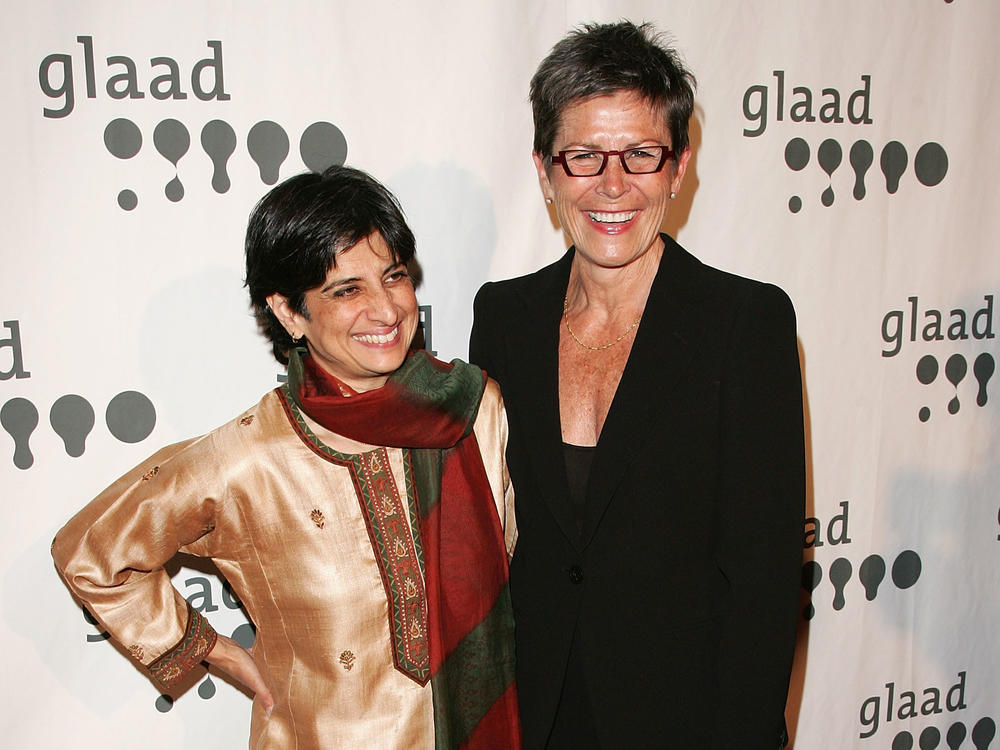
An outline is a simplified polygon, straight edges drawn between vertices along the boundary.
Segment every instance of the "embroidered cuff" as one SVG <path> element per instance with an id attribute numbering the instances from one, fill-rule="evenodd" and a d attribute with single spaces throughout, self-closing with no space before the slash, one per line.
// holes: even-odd
<path id="1" fill-rule="evenodd" d="M 188 608 L 189 615 L 185 633 L 179 643 L 148 665 L 148 669 L 154 678 L 161 686 L 169 688 L 174 685 L 199 664 L 213 648 L 217 639 L 217 633 L 200 613 L 193 609 L 189 603 Z"/>

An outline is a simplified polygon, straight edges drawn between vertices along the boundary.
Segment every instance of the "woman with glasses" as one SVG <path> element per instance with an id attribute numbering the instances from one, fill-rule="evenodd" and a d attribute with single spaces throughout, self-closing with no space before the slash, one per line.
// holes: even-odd
<path id="1" fill-rule="evenodd" d="M 288 365 L 288 382 L 229 423 L 206 435 L 165 448 L 109 487 L 59 531 L 51 551 L 70 588 L 132 657 L 165 690 L 182 683 L 203 659 L 222 669 L 255 694 L 249 747 L 264 750 L 340 748 L 518 748 L 519 742 L 507 561 L 515 541 L 511 489 L 504 460 L 506 421 L 498 388 L 479 368 L 457 361 L 448 365 L 411 348 L 418 324 L 418 307 L 407 266 L 414 254 L 414 238 L 393 196 L 379 183 L 358 170 L 335 166 L 324 173 L 297 175 L 273 189 L 252 212 L 246 238 L 247 283 L 254 312 L 279 362 Z M 163 567 L 178 552 L 212 558 L 238 595 L 257 630 L 250 651 L 216 631 L 173 587 Z"/>
<path id="2" fill-rule="evenodd" d="M 521 715 L 526 748 L 670 748 L 730 750 L 774 749 L 786 742 L 783 714 L 795 641 L 804 508 L 803 418 L 794 313 L 786 294 L 774 286 L 738 277 L 704 265 L 661 231 L 671 201 L 682 189 L 689 161 L 688 124 L 693 108 L 693 77 L 648 26 L 625 23 L 587 26 L 564 37 L 541 63 L 530 84 L 535 130 L 533 156 L 542 193 L 572 245 L 561 260 L 528 276 L 483 286 L 476 299 L 470 358 L 500 382 L 510 420 L 509 467 L 517 492 L 519 543 L 511 565 Z"/>

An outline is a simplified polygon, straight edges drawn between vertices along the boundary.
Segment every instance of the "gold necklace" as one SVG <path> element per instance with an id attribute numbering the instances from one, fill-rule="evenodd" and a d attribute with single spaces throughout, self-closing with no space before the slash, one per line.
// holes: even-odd
<path id="1" fill-rule="evenodd" d="M 570 326 L 568 318 L 568 292 L 564 299 L 563 318 L 567 330 L 574 341 L 580 346 L 591 351 L 601 351 L 610 348 L 622 340 L 638 327 L 641 321 L 642 314 L 618 337 L 609 343 L 598 346 L 593 346 L 586 344 L 579 339 Z"/>

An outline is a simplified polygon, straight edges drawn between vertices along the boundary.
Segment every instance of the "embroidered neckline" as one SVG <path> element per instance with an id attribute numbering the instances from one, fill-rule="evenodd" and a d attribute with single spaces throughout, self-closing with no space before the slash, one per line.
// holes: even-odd
<path id="1" fill-rule="evenodd" d="M 431 677 L 428 632 L 428 605 L 424 580 L 425 560 L 422 546 L 410 451 L 402 448 L 405 502 L 392 475 L 387 448 L 379 447 L 357 454 L 342 453 L 325 444 L 308 425 L 301 410 L 292 398 L 287 384 L 276 391 L 294 430 L 305 444 L 322 458 L 349 469 L 374 556 L 379 569 L 388 606 L 388 621 L 394 665 L 397 670 L 422 686 Z"/>

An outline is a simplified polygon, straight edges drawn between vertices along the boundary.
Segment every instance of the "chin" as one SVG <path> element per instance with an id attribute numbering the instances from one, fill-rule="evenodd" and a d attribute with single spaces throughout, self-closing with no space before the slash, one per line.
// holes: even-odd
<path id="1" fill-rule="evenodd" d="M 619 267 L 627 265 L 637 260 L 656 247 L 659 236 L 657 232 L 648 243 L 622 242 L 600 248 L 595 248 L 596 252 L 591 255 L 598 263 L 612 267 Z"/>
<path id="2" fill-rule="evenodd" d="M 623 267 L 640 257 L 643 253 L 637 251 L 629 248 L 614 248 L 616 249 L 594 252 L 585 250 L 580 253 L 582 259 L 600 267 L 611 268 L 616 268 Z"/>
<path id="3" fill-rule="evenodd" d="M 370 370 L 387 376 L 392 374 L 401 367 L 406 358 L 406 350 L 371 361 Z"/>

